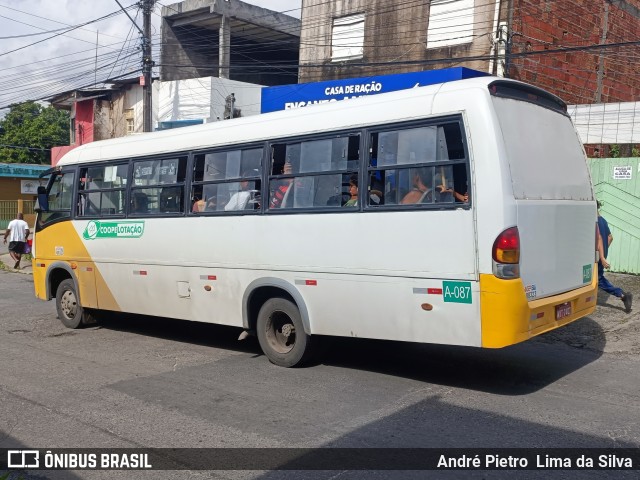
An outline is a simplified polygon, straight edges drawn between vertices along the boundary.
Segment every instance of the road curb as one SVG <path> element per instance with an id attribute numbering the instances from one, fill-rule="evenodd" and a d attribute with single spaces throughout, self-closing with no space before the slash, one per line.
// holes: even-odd
<path id="1" fill-rule="evenodd" d="M 2 270 L 6 271 L 10 273 L 17 273 L 25 275 L 32 275 L 32 271 L 28 270 L 30 271 L 19 269 L 14 269 L 0 260 L 0 270 Z M 22 268 L 26 268 L 28 267 L 24 267 Z"/>

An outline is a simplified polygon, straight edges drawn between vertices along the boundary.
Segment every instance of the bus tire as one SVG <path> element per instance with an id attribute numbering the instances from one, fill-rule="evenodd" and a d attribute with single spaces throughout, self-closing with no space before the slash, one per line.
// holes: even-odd
<path id="1" fill-rule="evenodd" d="M 56 294 L 56 306 L 58 317 L 66 328 L 76 329 L 90 322 L 91 316 L 84 310 L 80 304 L 73 279 L 64 279 L 59 285 Z"/>
<path id="2" fill-rule="evenodd" d="M 257 322 L 257 335 L 260 346 L 266 356 L 273 364 L 287 368 L 301 366 L 311 358 L 311 336 L 305 333 L 301 315 L 297 306 L 292 302 L 283 298 L 271 298 L 265 302 L 258 313 Z"/>

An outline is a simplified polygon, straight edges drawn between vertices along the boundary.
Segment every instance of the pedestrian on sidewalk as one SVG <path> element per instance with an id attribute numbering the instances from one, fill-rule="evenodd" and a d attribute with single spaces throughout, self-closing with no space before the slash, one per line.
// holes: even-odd
<path id="1" fill-rule="evenodd" d="M 16 218 L 9 223 L 4 236 L 4 244 L 7 244 L 7 239 L 9 236 L 9 244 L 8 249 L 11 256 L 15 263 L 13 268 L 19 270 L 20 266 L 21 257 L 24 252 L 25 245 L 29 234 L 29 230 L 27 222 L 24 221 L 22 213 L 18 213 Z"/>
<path id="2" fill-rule="evenodd" d="M 604 277 L 604 269 L 611 267 L 607 260 L 608 249 L 613 240 L 613 238 L 606 219 L 600 215 L 601 202 L 597 201 L 598 215 L 597 219 L 598 225 L 598 250 L 599 254 L 598 273 L 598 287 L 602 290 L 621 299 L 627 313 L 631 312 L 632 302 L 633 295 L 629 292 L 625 292 L 620 288 L 613 285 Z"/>

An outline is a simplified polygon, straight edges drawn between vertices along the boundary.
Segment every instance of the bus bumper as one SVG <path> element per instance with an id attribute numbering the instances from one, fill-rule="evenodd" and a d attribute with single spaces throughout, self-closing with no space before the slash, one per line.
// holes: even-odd
<path id="1" fill-rule="evenodd" d="M 521 280 L 503 280 L 489 274 L 480 274 L 481 342 L 482 348 L 499 348 L 521 342 L 579 319 L 595 311 L 597 299 L 597 278 L 594 265 L 591 284 L 565 293 L 530 301 L 526 298 L 524 286 Z M 571 313 L 559 319 L 556 318 L 556 307 L 567 303 L 571 304 Z"/>

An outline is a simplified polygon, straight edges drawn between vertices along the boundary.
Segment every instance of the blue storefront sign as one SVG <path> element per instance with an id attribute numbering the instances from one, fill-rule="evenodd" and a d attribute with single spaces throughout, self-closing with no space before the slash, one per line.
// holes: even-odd
<path id="1" fill-rule="evenodd" d="M 362 96 L 388 92 L 451 81 L 482 76 L 486 76 L 486 73 L 462 67 L 397 74 L 346 79 L 311 83 L 297 84 L 268 87 L 262 88 L 261 113 L 298 108 L 321 103 L 345 100 Z"/>
<path id="2" fill-rule="evenodd" d="M 20 163 L 0 163 L 0 177 L 27 178 L 32 178 L 37 179 L 41 173 L 51 168 L 51 165 L 19 164 Z"/>

